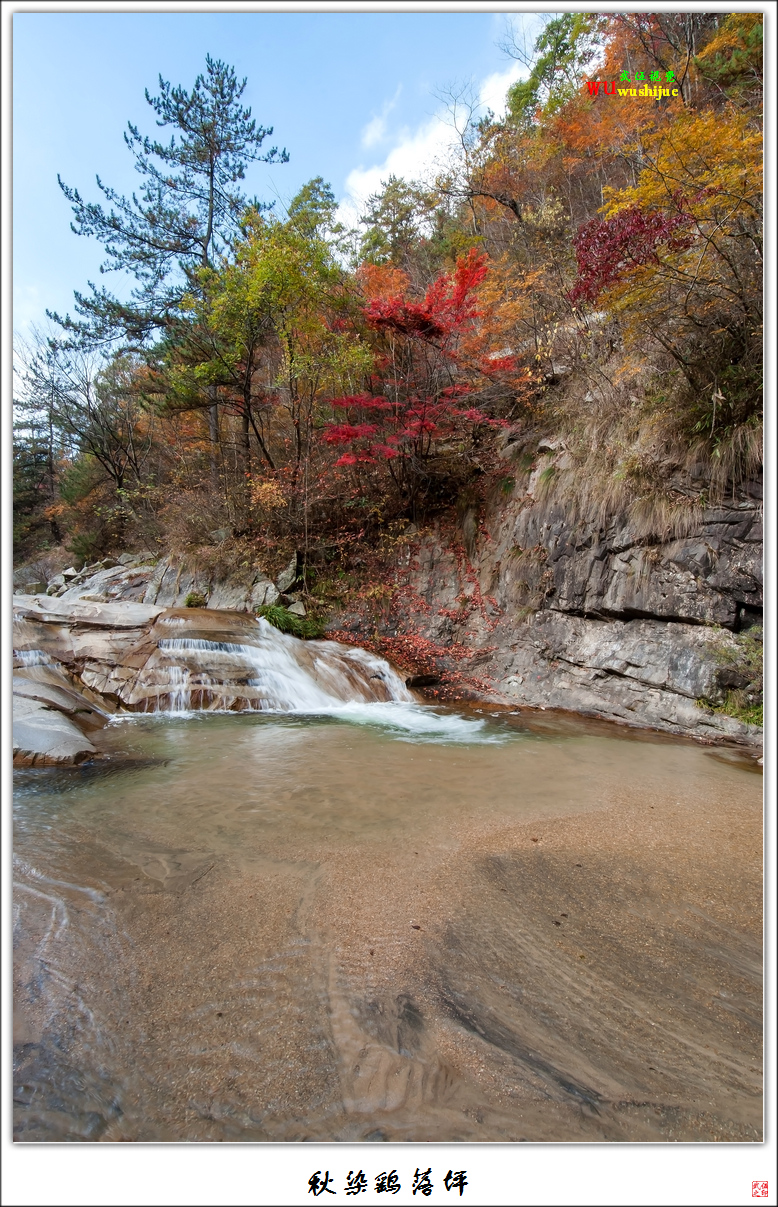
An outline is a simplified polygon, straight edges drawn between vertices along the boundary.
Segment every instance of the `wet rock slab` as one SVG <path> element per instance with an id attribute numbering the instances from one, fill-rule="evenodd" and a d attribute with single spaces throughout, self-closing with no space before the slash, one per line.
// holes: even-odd
<path id="1" fill-rule="evenodd" d="M 97 749 L 85 736 L 81 729 L 62 712 L 53 710 L 41 702 L 15 692 L 14 701 L 13 736 L 14 763 L 18 765 L 45 765 L 63 763 L 77 764 L 93 756 Z"/>

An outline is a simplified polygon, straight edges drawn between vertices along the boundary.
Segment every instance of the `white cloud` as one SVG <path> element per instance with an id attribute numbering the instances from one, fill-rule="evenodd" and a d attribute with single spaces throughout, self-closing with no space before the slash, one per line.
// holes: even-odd
<path id="1" fill-rule="evenodd" d="M 386 134 L 387 124 L 385 116 L 378 115 L 373 117 L 365 127 L 362 134 L 362 146 L 368 148 L 383 140 Z"/>
<path id="2" fill-rule="evenodd" d="M 374 116 L 365 127 L 362 133 L 362 146 L 368 148 L 385 140 L 388 128 L 387 118 L 389 114 L 396 105 L 402 89 L 401 83 L 397 88 L 393 97 L 384 104 L 380 114 Z"/>
<path id="3" fill-rule="evenodd" d="M 355 168 L 349 174 L 346 181 L 346 197 L 341 205 L 341 220 L 353 224 L 357 219 L 363 205 L 371 195 L 380 191 L 382 182 L 393 176 L 414 180 L 428 175 L 435 163 L 447 149 L 452 139 L 452 130 L 440 117 L 435 116 L 424 123 L 413 132 L 406 128 L 399 132 L 397 143 L 381 163 L 370 167 Z"/>
<path id="4" fill-rule="evenodd" d="M 456 135 L 443 103 L 436 113 L 413 129 L 406 126 L 395 133 L 393 146 L 380 163 L 355 168 L 348 174 L 345 184 L 346 195 L 339 209 L 340 220 L 351 227 L 355 226 L 368 197 L 380 191 L 382 182 L 393 176 L 411 180 L 427 179 L 432 176 L 456 140 Z M 513 60 L 505 71 L 492 73 L 471 90 L 481 111 L 489 109 L 499 118 L 504 114 L 507 89 L 515 82 L 527 74 L 526 69 Z M 387 139 L 387 118 L 399 95 L 399 88 L 393 99 L 385 105 L 380 115 L 374 116 L 362 131 L 362 145 L 367 149 Z"/>
<path id="5" fill-rule="evenodd" d="M 508 88 L 521 78 L 526 78 L 528 71 L 519 63 L 513 60 L 510 65 L 505 71 L 492 73 L 482 83 L 479 90 L 479 100 L 484 109 L 490 109 L 499 118 L 504 117 Z"/>

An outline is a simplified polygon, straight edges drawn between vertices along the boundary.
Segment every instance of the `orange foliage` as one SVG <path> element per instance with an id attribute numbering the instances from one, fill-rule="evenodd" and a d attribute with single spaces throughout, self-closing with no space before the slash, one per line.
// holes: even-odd
<path id="1" fill-rule="evenodd" d="M 407 291 L 410 285 L 409 277 L 404 271 L 388 263 L 380 265 L 367 263 L 360 266 L 357 275 L 361 289 L 367 301 L 387 300 L 403 296 Z"/>

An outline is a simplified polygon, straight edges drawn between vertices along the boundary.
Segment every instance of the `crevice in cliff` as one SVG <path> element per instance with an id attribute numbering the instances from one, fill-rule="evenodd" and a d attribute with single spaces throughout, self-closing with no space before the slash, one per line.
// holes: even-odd
<path id="1" fill-rule="evenodd" d="M 550 607 L 542 610 L 556 613 L 560 615 L 571 616 L 587 620 L 600 621 L 604 623 L 616 621 L 627 623 L 636 620 L 648 620 L 664 624 L 676 624 L 696 627 L 705 626 L 708 622 L 704 619 L 676 615 L 658 614 L 656 612 L 634 608 L 618 610 L 600 609 L 593 611 L 581 610 L 569 608 L 556 608 Z M 721 627 L 728 628 L 731 626 L 723 625 Z"/>

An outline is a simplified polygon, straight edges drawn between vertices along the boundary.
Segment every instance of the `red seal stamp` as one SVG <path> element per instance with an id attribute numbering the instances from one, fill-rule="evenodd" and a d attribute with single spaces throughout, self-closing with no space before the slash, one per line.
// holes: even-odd
<path id="1" fill-rule="evenodd" d="M 752 1181 L 752 1197 L 758 1198 L 759 1197 L 768 1197 L 768 1181 Z"/>

